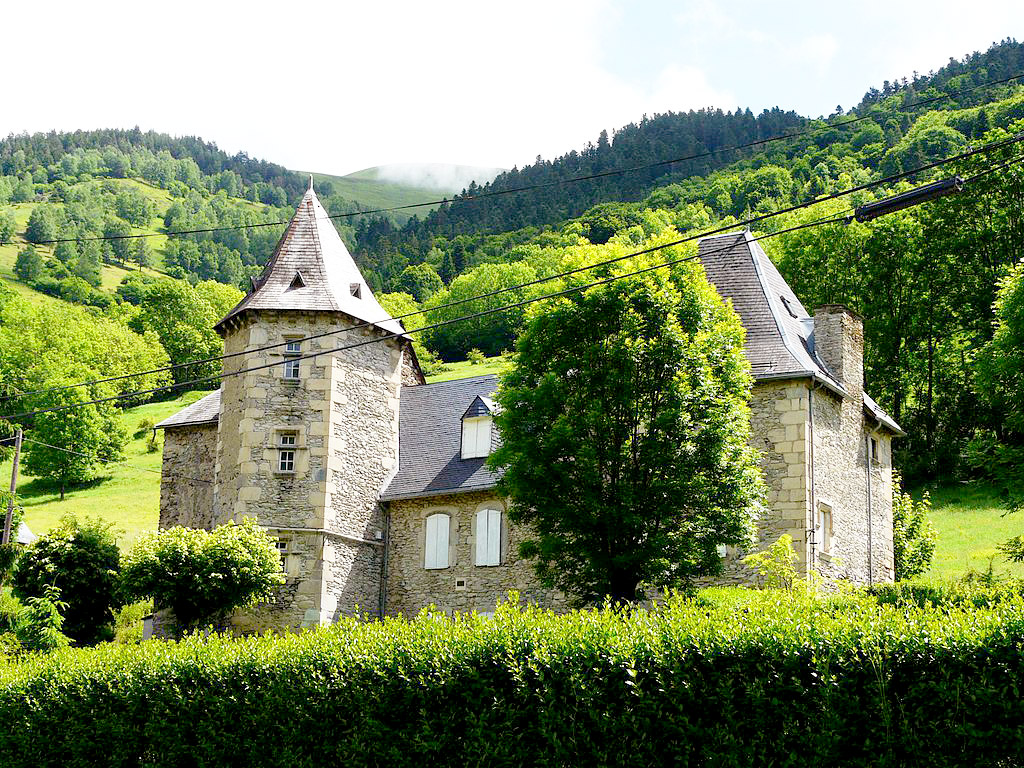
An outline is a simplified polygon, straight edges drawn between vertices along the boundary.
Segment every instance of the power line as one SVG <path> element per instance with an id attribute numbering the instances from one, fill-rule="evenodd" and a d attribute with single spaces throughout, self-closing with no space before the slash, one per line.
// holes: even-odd
<path id="1" fill-rule="evenodd" d="M 439 305 L 428 310 L 420 309 L 387 319 L 398 320 L 495 296 L 559 279 L 667 248 L 754 224 L 779 216 L 905 178 L 936 167 L 1024 141 L 1024 131 L 1003 140 L 972 148 L 963 153 L 935 161 L 911 170 L 902 172 L 838 192 L 697 234 L 692 235 L 661 245 L 652 247 L 527 282 Z M 0 396 L 2 402 L 21 396 L 36 395 L 156 374 L 281 348 L 290 342 L 280 342 L 244 351 L 190 361 L 141 371 L 82 382 L 30 391 L 19 395 Z M 290 341 L 309 341 L 377 325 L 372 322 L 362 322 L 347 328 L 322 332 Z M 207 377 L 187 382 L 173 384 L 137 393 L 124 393 L 107 398 L 107 400 L 180 388 L 194 382 L 205 382 L 214 377 Z M 289 357 L 294 360 L 303 358 Z"/>
<path id="2" fill-rule="evenodd" d="M 160 470 L 155 470 L 131 464 L 125 461 L 104 459 L 100 457 L 26 437 L 23 437 L 24 441 L 73 455 L 93 460 L 108 465 L 120 465 L 128 468 L 151 473 L 163 476 L 173 477 L 202 483 L 213 484 L 210 480 L 184 475 L 164 473 Z"/>
<path id="3" fill-rule="evenodd" d="M 743 144 L 702 151 L 685 156 L 591 174 L 501 190 L 497 190 L 470 195 L 464 195 L 412 204 L 329 215 L 325 218 L 330 220 L 401 211 L 444 204 L 452 205 L 523 192 L 583 182 L 657 168 L 704 158 L 732 151 L 738 151 L 799 137 L 835 128 L 843 128 L 878 116 L 877 110 L 845 121 L 811 126 L 800 131 L 768 137 Z M 290 221 L 276 221 L 218 227 L 212 227 L 161 233 L 144 233 L 121 235 L 62 238 L 39 241 L 35 244 L 46 245 L 67 242 L 97 241 L 135 239 L 161 236 L 170 237 L 273 226 L 288 225 Z M 964 95 L 977 90 L 1011 82 L 1024 77 L 1024 72 L 990 81 L 954 93 L 943 93 L 936 96 L 902 105 L 902 109 L 912 109 L 946 99 Z"/>

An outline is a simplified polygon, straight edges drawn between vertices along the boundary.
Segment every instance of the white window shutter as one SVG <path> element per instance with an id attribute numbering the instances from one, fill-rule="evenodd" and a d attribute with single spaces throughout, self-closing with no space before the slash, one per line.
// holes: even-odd
<path id="1" fill-rule="evenodd" d="M 465 459 L 485 457 L 490 455 L 492 418 L 488 417 L 478 417 L 474 418 L 463 418 L 462 423 L 461 459 Z"/>
<path id="2" fill-rule="evenodd" d="M 448 515 L 440 513 L 428 517 L 426 521 L 425 554 L 424 567 L 428 569 L 442 569 L 448 567 L 449 519 Z"/>
<path id="3" fill-rule="evenodd" d="M 487 510 L 488 532 L 488 548 L 487 552 L 488 560 L 488 565 L 499 565 L 500 561 L 501 525 L 501 511 L 494 509 Z"/>
<path id="4" fill-rule="evenodd" d="M 500 564 L 501 520 L 501 514 L 499 510 L 491 509 L 482 509 L 477 512 L 476 521 L 476 566 L 491 566 Z"/>

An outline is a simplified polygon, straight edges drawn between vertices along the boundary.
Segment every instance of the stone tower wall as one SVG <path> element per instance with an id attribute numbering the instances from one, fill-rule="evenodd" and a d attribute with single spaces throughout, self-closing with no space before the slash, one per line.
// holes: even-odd
<path id="1" fill-rule="evenodd" d="M 216 421 L 200 425 L 165 428 L 162 461 L 159 525 L 161 529 L 177 526 L 210 529 L 213 523 L 213 513 L 214 469 L 217 444 L 217 426 Z"/>
<path id="2" fill-rule="evenodd" d="M 298 382 L 284 380 L 284 365 L 225 378 L 219 427 L 215 509 L 218 522 L 255 515 L 260 524 L 288 539 L 289 553 L 286 557 L 288 582 L 277 605 L 265 610 L 267 623 L 294 627 L 327 622 L 356 609 L 376 614 L 381 597 L 381 541 L 384 518 L 377 498 L 397 465 L 398 407 L 404 355 L 397 341 L 384 341 L 301 361 Z M 372 327 L 344 332 L 356 323 L 340 314 L 279 311 L 248 316 L 225 333 L 226 354 L 327 332 L 333 335 L 302 342 L 302 355 L 368 340 L 382 334 Z M 284 360 L 284 347 L 225 360 L 225 372 Z M 279 443 L 282 432 L 295 435 L 295 472 L 278 471 Z M 258 613 L 235 617 L 235 623 L 254 630 L 264 624 Z"/>

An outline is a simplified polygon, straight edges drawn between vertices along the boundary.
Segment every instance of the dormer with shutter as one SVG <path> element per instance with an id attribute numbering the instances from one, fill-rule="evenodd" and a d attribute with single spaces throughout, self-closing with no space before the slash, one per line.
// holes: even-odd
<path id="1" fill-rule="evenodd" d="M 495 403 L 489 398 L 477 395 L 462 417 L 461 459 L 483 458 L 491 453 L 493 418 L 495 410 Z"/>

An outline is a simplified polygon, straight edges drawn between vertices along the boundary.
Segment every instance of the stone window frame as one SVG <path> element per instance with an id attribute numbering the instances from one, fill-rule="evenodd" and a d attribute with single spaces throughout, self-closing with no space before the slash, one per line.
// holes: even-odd
<path id="1" fill-rule="evenodd" d="M 443 571 L 451 569 L 456 565 L 457 555 L 453 540 L 457 531 L 457 517 L 456 510 L 451 507 L 432 507 L 423 511 L 419 537 L 422 556 L 422 569 L 429 571 Z M 448 540 L 446 564 L 442 566 L 436 565 L 432 566 L 428 565 L 427 553 L 427 545 L 428 521 L 437 516 L 443 516 L 448 518 Z"/>
<path id="2" fill-rule="evenodd" d="M 880 450 L 881 442 L 875 435 L 868 433 L 867 436 L 870 460 L 873 466 L 881 466 Z"/>
<path id="3" fill-rule="evenodd" d="M 506 565 L 507 561 L 509 530 L 505 506 L 498 498 L 479 503 L 474 509 L 471 518 L 471 547 L 474 567 L 488 568 Z M 496 510 L 499 514 L 499 522 L 498 563 L 478 563 L 477 534 L 479 515 L 483 510 Z"/>
<path id="4" fill-rule="evenodd" d="M 289 384 L 295 384 L 301 381 L 301 373 L 300 369 L 301 361 L 297 358 L 302 355 L 302 351 L 301 346 L 303 337 L 299 336 L 285 336 L 284 362 L 282 376 L 283 381 Z"/>
<path id="5" fill-rule="evenodd" d="M 274 474 L 285 475 L 291 476 L 296 474 L 297 457 L 299 448 L 299 435 L 297 430 L 287 429 L 282 429 L 275 432 L 275 438 L 274 447 L 277 453 L 275 463 Z M 290 468 L 285 468 L 286 456 Z"/>

